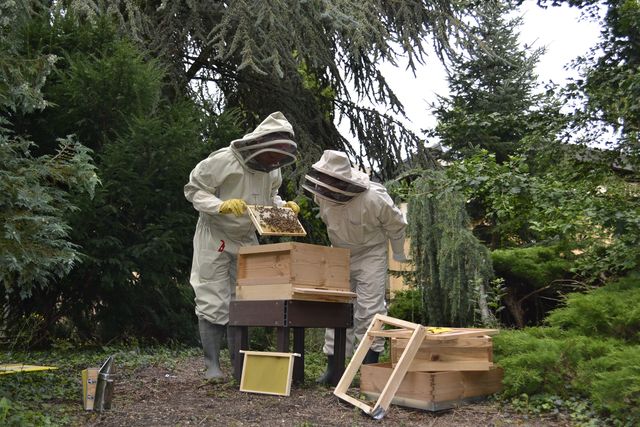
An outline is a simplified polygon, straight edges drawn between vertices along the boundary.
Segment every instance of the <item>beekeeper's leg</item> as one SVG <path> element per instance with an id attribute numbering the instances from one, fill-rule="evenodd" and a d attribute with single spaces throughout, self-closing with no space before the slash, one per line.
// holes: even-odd
<path id="1" fill-rule="evenodd" d="M 355 291 L 357 295 L 354 308 L 354 333 L 356 344 L 361 341 L 376 314 L 387 315 L 385 299 L 386 286 L 388 279 L 388 257 L 386 243 L 360 252 L 352 253 L 351 260 L 351 279 L 353 288 L 355 281 Z M 384 349 L 385 340 L 381 337 L 376 337 L 373 342 L 363 362 L 365 364 L 378 362 L 379 355 Z"/>
<path id="2" fill-rule="evenodd" d="M 190 280 L 195 292 L 195 311 L 199 321 L 199 329 L 201 341 L 203 348 L 206 368 L 205 379 L 219 379 L 224 376 L 220 369 L 219 357 L 222 340 L 228 320 L 229 304 L 233 285 L 229 272 L 230 266 L 235 258 L 227 252 L 221 238 L 199 222 L 194 239 L 194 255 Z"/>
<path id="3" fill-rule="evenodd" d="M 205 366 L 206 367 L 205 378 L 214 380 L 223 378 L 224 376 L 220 368 L 219 356 L 222 339 L 225 329 L 224 325 L 213 324 L 203 318 L 199 318 L 199 332 L 204 354 Z"/>
<path id="4" fill-rule="evenodd" d="M 315 381 L 319 384 L 329 384 L 334 373 L 334 355 L 335 331 L 332 327 L 325 330 L 325 339 L 323 348 L 323 352 L 327 355 L 327 366 L 324 373 Z M 353 345 L 354 339 L 353 332 L 353 328 L 348 328 L 346 331 L 346 348 L 345 357 L 349 357 L 353 351 Z"/>

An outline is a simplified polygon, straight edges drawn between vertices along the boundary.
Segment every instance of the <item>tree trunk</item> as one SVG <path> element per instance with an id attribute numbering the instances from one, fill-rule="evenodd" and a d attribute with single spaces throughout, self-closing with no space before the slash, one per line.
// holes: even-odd
<path id="1" fill-rule="evenodd" d="M 514 319 L 516 326 L 520 329 L 524 328 L 525 324 L 524 319 L 524 311 L 522 308 L 520 300 L 514 294 L 512 290 L 508 290 L 505 296 L 505 303 L 509 311 L 512 315 Z"/>
<path id="2" fill-rule="evenodd" d="M 495 323 L 494 320 L 495 320 L 489 309 L 487 302 L 487 294 L 484 283 L 480 278 L 479 282 L 478 293 L 478 303 L 480 311 L 481 319 L 483 325 L 490 325 Z"/>

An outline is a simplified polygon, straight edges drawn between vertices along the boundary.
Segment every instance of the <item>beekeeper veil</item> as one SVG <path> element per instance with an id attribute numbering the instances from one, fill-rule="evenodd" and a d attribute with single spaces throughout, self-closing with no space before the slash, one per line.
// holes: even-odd
<path id="1" fill-rule="evenodd" d="M 312 165 L 312 169 L 305 177 L 302 187 L 308 193 L 319 198 L 327 200 L 334 203 L 343 204 L 348 202 L 354 197 L 367 190 L 369 186 L 369 179 L 366 174 L 352 167 L 346 154 L 342 152 L 331 150 L 325 150 L 320 160 Z"/>
<path id="2" fill-rule="evenodd" d="M 253 132 L 246 134 L 243 138 L 232 141 L 231 146 L 240 156 L 246 167 L 254 171 L 269 172 L 278 168 L 296 162 L 297 145 L 292 139 L 294 135 L 292 126 L 281 112 L 274 112 L 267 117 Z"/>

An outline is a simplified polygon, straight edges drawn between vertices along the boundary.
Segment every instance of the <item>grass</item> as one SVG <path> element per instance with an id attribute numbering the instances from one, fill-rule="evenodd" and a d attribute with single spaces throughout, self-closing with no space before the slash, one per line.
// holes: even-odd
<path id="1" fill-rule="evenodd" d="M 201 349 L 184 347 L 173 348 L 167 347 L 154 347 L 142 348 L 134 347 L 109 347 L 76 349 L 58 348 L 44 352 L 4 351 L 0 353 L 1 363 L 21 363 L 35 365 L 53 366 L 59 368 L 55 370 L 9 374 L 0 376 L 0 426 L 58 426 L 71 424 L 82 407 L 82 386 L 81 373 L 83 369 L 90 367 L 99 367 L 109 355 L 113 355 L 117 369 L 127 370 L 147 366 L 161 366 L 171 370 L 180 359 L 202 353 Z"/>

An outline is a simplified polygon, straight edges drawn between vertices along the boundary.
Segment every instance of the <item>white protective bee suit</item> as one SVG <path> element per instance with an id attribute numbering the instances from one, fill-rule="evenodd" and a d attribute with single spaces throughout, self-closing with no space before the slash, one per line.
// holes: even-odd
<path id="1" fill-rule="evenodd" d="M 404 254 L 404 245 L 406 221 L 402 213 L 388 194 L 384 186 L 370 181 L 367 175 L 351 167 L 349 160 L 345 153 L 331 150 L 325 150 L 321 159 L 312 166 L 312 170 L 305 177 L 303 188 L 313 196 L 320 209 L 320 216 L 327 227 L 328 235 L 333 247 L 350 248 L 350 280 L 351 290 L 357 294 L 354 310 L 354 328 L 347 330 L 347 355 L 352 355 L 356 341 L 360 341 L 376 313 L 386 314 L 385 292 L 388 279 L 388 242 L 391 241 L 395 260 L 406 261 Z M 333 329 L 326 329 L 323 353 L 332 356 L 334 349 L 334 340 Z M 371 348 L 373 352 L 380 353 L 384 348 L 384 339 L 380 338 L 375 340 Z"/>
<path id="2" fill-rule="evenodd" d="M 295 161 L 296 145 L 291 139 L 294 135 L 292 127 L 283 114 L 276 112 L 267 117 L 254 131 L 237 140 L 232 141 L 230 146 L 216 151 L 197 164 L 190 174 L 189 181 L 184 188 L 185 196 L 199 213 L 198 220 L 193 240 L 193 255 L 190 282 L 195 292 L 195 312 L 199 320 L 201 337 L 205 351 L 205 359 L 208 369 L 207 378 L 221 378 L 218 358 L 222 329 L 213 327 L 225 325 L 229 322 L 229 303 L 235 296 L 238 251 L 241 246 L 258 244 L 255 228 L 248 214 L 238 216 L 219 212 L 225 200 L 239 199 L 249 204 L 282 206 L 284 202 L 278 195 L 278 189 L 283 181 L 279 167 Z M 278 160 L 269 160 L 269 156 L 275 156 Z M 212 356 L 208 354 L 207 347 L 211 349 Z"/>

